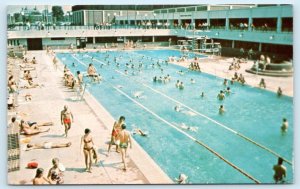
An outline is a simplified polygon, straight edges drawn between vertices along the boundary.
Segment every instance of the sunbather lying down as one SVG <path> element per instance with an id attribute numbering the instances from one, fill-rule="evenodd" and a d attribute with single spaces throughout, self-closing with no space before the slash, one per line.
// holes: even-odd
<path id="1" fill-rule="evenodd" d="M 52 122 L 48 122 L 41 124 L 38 125 L 36 122 L 27 122 L 23 120 L 21 120 L 20 125 L 20 132 L 26 135 L 30 135 L 37 134 L 50 131 L 50 128 L 46 130 L 43 130 L 39 128 L 42 126 L 50 126 L 54 124 Z"/>
<path id="2" fill-rule="evenodd" d="M 42 143 L 37 143 L 35 144 L 31 143 L 27 144 L 27 148 L 26 151 L 28 151 L 34 149 L 46 149 L 59 148 L 63 148 L 71 146 L 71 142 L 63 143 L 58 143 L 54 144 L 51 142 L 46 142 Z"/>

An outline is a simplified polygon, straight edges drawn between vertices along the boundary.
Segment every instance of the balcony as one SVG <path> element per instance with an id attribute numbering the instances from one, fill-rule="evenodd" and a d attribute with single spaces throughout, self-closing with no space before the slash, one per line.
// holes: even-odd
<path id="1" fill-rule="evenodd" d="M 280 44 L 289 45 L 293 45 L 293 32 L 277 32 L 273 30 L 263 31 L 265 30 L 256 30 L 252 31 L 246 30 L 227 30 L 223 27 L 217 28 L 212 28 L 204 30 L 197 30 L 175 29 L 157 29 L 155 27 L 150 28 L 152 29 L 140 28 L 134 25 L 130 25 L 124 26 L 114 26 L 106 28 L 99 30 L 95 29 L 94 26 L 78 26 L 62 27 L 54 29 L 49 27 L 49 30 L 37 30 L 33 29 L 27 30 L 23 30 L 24 28 L 20 30 L 8 31 L 8 39 L 41 38 L 51 38 L 62 37 L 66 38 L 71 37 L 105 37 L 138 36 L 174 36 L 194 38 L 205 36 L 211 38 L 231 40 L 244 41 L 248 41 L 262 43 Z M 171 26 L 168 28 L 172 28 Z"/>

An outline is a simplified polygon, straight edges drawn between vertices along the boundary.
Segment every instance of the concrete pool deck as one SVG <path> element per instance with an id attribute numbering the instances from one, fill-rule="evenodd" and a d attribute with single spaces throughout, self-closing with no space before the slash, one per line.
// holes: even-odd
<path id="1" fill-rule="evenodd" d="M 39 166 L 45 169 L 46 175 L 51 165 L 51 159 L 57 156 L 67 169 L 64 175 L 65 184 L 169 184 L 174 183 L 156 164 L 136 142 L 133 143 L 133 149 L 129 149 L 128 169 L 127 172 L 122 172 L 121 155 L 115 152 L 113 147 L 109 157 L 106 157 L 107 143 L 110 139 L 111 128 L 115 119 L 106 111 L 104 107 L 95 100 L 94 97 L 86 93 L 83 101 L 76 100 L 77 94 L 63 85 L 63 67 L 61 64 L 56 72 L 53 67 L 51 58 L 47 55 L 45 51 L 28 52 L 27 58 L 35 56 L 39 63 L 36 67 L 36 71 L 38 78 L 33 80 L 45 86 L 41 88 L 29 89 L 21 90 L 18 98 L 19 106 L 16 111 L 28 114 L 22 117 L 26 120 L 41 122 L 48 121 L 54 122 L 54 126 L 49 127 L 51 132 L 36 135 L 31 137 L 31 142 L 36 143 L 40 143 L 46 141 L 51 141 L 60 143 L 69 141 L 72 142 L 72 146 L 68 148 L 56 149 L 23 151 L 26 144 L 21 144 L 21 170 L 8 173 L 8 184 L 32 184 L 32 180 L 35 175 L 35 169 L 26 169 L 26 164 L 30 161 L 39 161 Z M 100 162 L 97 166 L 93 166 L 92 173 L 84 172 L 84 158 L 79 148 L 81 137 L 85 128 L 90 128 L 95 143 L 98 148 L 98 153 L 100 156 Z M 203 72 L 225 78 L 231 78 L 235 71 L 227 71 L 233 58 L 208 57 L 200 60 L 200 66 Z M 293 96 L 293 77 L 287 78 L 268 77 L 264 76 L 267 84 L 267 90 L 277 91 L 279 84 L 282 88 L 285 95 Z M 63 138 L 64 129 L 60 122 L 60 112 L 65 104 L 69 106 L 76 119 L 70 131 L 68 138 Z M 248 84 L 252 86 L 257 86 L 262 76 L 257 76 L 243 71 L 253 65 L 252 61 L 245 64 L 241 64 L 241 68 L 237 73 L 243 73 Z M 33 97 L 32 102 L 25 102 L 23 96 L 29 92 Z M 187 67 L 189 63 L 175 63 Z"/>

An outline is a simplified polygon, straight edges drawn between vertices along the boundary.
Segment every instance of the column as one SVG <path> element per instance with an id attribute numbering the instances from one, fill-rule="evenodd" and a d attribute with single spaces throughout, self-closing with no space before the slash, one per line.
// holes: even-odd
<path id="1" fill-rule="evenodd" d="M 262 50 L 262 43 L 259 43 L 259 46 L 258 51 L 261 52 Z"/>
<path id="2" fill-rule="evenodd" d="M 209 12 L 207 12 L 207 29 L 211 28 L 210 27 L 210 21 Z"/>
<path id="3" fill-rule="evenodd" d="M 232 44 L 232 48 L 235 48 L 235 41 L 233 39 Z"/>
<path id="4" fill-rule="evenodd" d="M 155 36 L 152 36 L 152 42 L 155 42 Z"/>
<path id="5" fill-rule="evenodd" d="M 281 32 L 282 26 L 282 18 L 281 17 L 277 17 L 277 30 L 275 31 L 280 32 Z"/>
<path id="6" fill-rule="evenodd" d="M 251 31 L 252 29 L 251 25 L 253 24 L 253 18 L 251 17 L 249 17 L 248 22 L 248 31 Z"/>
<path id="7" fill-rule="evenodd" d="M 89 25 L 87 23 L 87 19 L 86 12 L 87 11 L 83 10 L 83 25 Z"/>
<path id="8" fill-rule="evenodd" d="M 96 42 L 95 37 L 93 37 L 93 44 L 97 43 Z"/>
<path id="9" fill-rule="evenodd" d="M 225 30 L 229 30 L 229 19 L 230 18 L 226 17 L 225 24 Z"/>
<path id="10" fill-rule="evenodd" d="M 105 13 L 106 12 L 102 11 L 102 23 L 104 23 L 105 19 Z"/>
<path id="11" fill-rule="evenodd" d="M 195 19 L 193 18 L 191 19 L 191 29 L 195 29 Z M 194 17 L 194 16 L 193 16 Z"/>

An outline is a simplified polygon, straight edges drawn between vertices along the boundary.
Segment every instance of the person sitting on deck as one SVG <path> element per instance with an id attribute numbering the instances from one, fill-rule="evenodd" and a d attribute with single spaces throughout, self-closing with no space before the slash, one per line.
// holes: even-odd
<path id="1" fill-rule="evenodd" d="M 266 88 L 266 84 L 264 78 L 261 78 L 261 80 L 259 84 L 259 87 L 262 87 Z"/>
<path id="2" fill-rule="evenodd" d="M 94 79 L 94 81 L 96 81 L 100 82 L 101 78 L 100 78 L 98 73 L 97 75 L 97 71 L 96 68 L 92 65 L 94 64 L 90 63 L 88 69 L 87 70 L 88 76 Z"/>
<path id="3" fill-rule="evenodd" d="M 23 79 L 26 80 L 32 79 L 32 77 L 29 70 L 26 71 L 25 69 L 23 76 Z"/>
<path id="4" fill-rule="evenodd" d="M 230 64 L 232 65 L 230 65 L 228 70 L 234 70 L 235 67 L 233 63 Z"/>
<path id="5" fill-rule="evenodd" d="M 67 147 L 71 146 L 71 142 L 56 144 L 51 143 L 53 142 L 43 142 L 45 143 L 40 143 L 30 144 L 32 143 L 27 144 L 27 148 L 26 151 L 28 151 L 34 149 L 46 149 L 61 148 Z"/>
<path id="6" fill-rule="evenodd" d="M 47 178 L 48 178 L 51 184 L 62 184 L 64 182 L 63 177 L 63 172 L 65 171 L 65 167 L 60 163 L 58 158 L 54 158 L 53 160 L 52 158 L 52 163 L 53 165 L 49 170 Z"/>
<path id="7" fill-rule="evenodd" d="M 38 84 L 33 82 L 32 78 L 28 80 L 26 84 L 23 85 L 25 86 L 20 86 L 20 88 L 30 89 L 31 88 L 41 87 L 44 85 L 40 85 Z"/>
<path id="8" fill-rule="evenodd" d="M 48 179 L 43 176 L 44 170 L 43 168 L 38 168 L 36 171 L 36 175 L 34 179 L 33 180 L 33 185 L 38 185 L 47 184 L 51 184 L 51 183 Z"/>
<path id="9" fill-rule="evenodd" d="M 241 73 L 239 77 L 237 80 L 238 82 L 242 83 L 243 86 L 245 82 L 246 82 L 244 77 Z"/>
<path id="10" fill-rule="evenodd" d="M 232 77 L 233 82 L 234 80 L 238 80 L 239 77 L 238 76 L 237 72 L 235 72 L 233 78 Z"/>
<path id="11" fill-rule="evenodd" d="M 34 56 L 31 62 L 33 64 L 37 64 L 37 62 Z"/>

